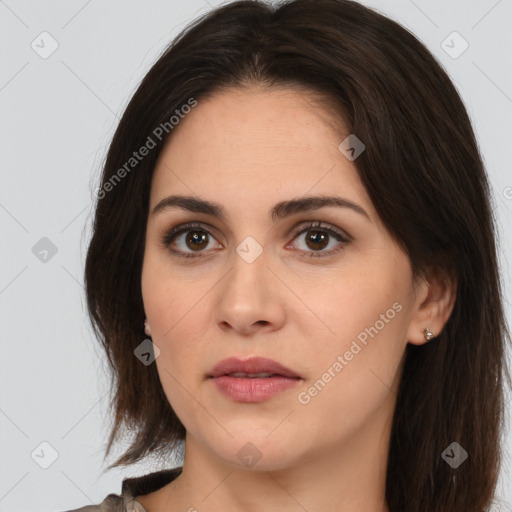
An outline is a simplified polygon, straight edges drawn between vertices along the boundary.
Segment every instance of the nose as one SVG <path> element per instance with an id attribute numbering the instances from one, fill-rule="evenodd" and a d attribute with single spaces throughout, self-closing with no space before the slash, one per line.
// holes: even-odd
<path id="1" fill-rule="evenodd" d="M 235 331 L 244 335 L 254 334 L 260 332 L 270 332 L 281 328 L 285 320 L 285 291 L 282 284 L 273 271 L 266 251 L 265 250 L 252 262 L 247 261 L 236 252 L 233 257 L 233 266 L 217 288 L 216 309 L 215 317 L 218 327 L 226 332 Z"/>

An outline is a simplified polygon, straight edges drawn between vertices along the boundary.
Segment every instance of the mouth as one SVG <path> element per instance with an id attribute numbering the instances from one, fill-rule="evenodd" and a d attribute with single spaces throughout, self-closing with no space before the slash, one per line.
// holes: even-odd
<path id="1" fill-rule="evenodd" d="M 236 378 L 269 378 L 279 376 L 283 377 L 282 376 L 284 375 L 267 372 L 253 373 L 236 372 L 233 372 L 225 375 L 230 376 Z"/>
<path id="2" fill-rule="evenodd" d="M 260 357 L 254 357 L 244 360 L 233 357 L 221 361 L 213 368 L 208 377 L 213 378 L 224 376 L 230 376 L 236 378 L 262 378 L 283 377 L 295 379 L 300 379 L 300 376 L 288 368 L 273 360 Z"/>
<path id="3" fill-rule="evenodd" d="M 265 401 L 293 387 L 303 379 L 291 370 L 271 359 L 257 357 L 244 360 L 233 358 L 226 359 L 218 363 L 207 376 L 215 383 L 217 390 L 235 402 L 255 403 Z"/>

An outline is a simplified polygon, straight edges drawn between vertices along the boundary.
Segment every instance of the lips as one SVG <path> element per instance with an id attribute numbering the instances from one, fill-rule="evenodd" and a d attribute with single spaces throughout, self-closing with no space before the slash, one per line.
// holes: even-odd
<path id="1" fill-rule="evenodd" d="M 299 375 L 277 362 L 267 358 L 255 357 L 244 360 L 233 357 L 220 361 L 212 370 L 208 376 L 212 378 L 227 376 L 242 378 L 258 378 L 283 377 L 300 379 Z"/>
<path id="2" fill-rule="evenodd" d="M 296 386 L 302 379 L 296 373 L 273 360 L 259 357 L 255 357 L 245 360 L 241 360 L 237 358 L 228 358 L 218 363 L 212 370 L 208 376 L 210 381 L 214 383 L 217 390 L 234 402 L 247 403 L 255 403 L 264 402 Z"/>

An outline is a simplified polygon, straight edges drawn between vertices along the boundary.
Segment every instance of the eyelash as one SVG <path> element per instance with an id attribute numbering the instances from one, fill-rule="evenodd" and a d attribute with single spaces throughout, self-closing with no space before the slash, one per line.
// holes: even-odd
<path id="1" fill-rule="evenodd" d="M 319 221 L 312 221 L 298 227 L 293 234 L 293 241 L 299 235 L 314 229 L 326 233 L 342 243 L 338 248 L 327 251 L 307 251 L 303 257 L 328 257 L 338 252 L 343 249 L 345 245 L 351 241 L 350 237 L 342 232 L 332 227 L 327 227 Z M 161 241 L 164 247 L 168 249 L 174 254 L 179 257 L 190 258 L 204 258 L 205 256 L 201 255 L 202 250 L 196 254 L 190 253 L 186 253 L 168 248 L 177 236 L 190 231 L 198 231 L 203 232 L 214 238 L 208 230 L 198 223 L 187 223 L 172 228 L 163 234 Z"/>

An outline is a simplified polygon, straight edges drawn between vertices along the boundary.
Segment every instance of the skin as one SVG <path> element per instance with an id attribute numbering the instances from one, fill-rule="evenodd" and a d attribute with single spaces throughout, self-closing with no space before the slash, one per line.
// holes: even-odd
<path id="1" fill-rule="evenodd" d="M 183 475 L 156 492 L 136 498 L 150 512 L 169 510 L 248 511 L 289 511 L 384 512 L 387 450 L 406 343 L 425 344 L 423 329 L 427 325 L 436 334 L 442 330 L 454 305 L 455 287 L 440 277 L 413 280 L 409 259 L 386 231 L 358 176 L 355 165 L 337 149 L 350 132 L 337 126 L 311 92 L 296 88 L 250 88 L 225 90 L 199 102 L 174 130 L 156 165 L 150 193 L 150 210 L 170 194 L 190 195 L 222 204 L 227 220 L 174 208 L 148 216 L 141 286 L 149 333 L 161 352 L 156 362 L 164 392 L 187 431 Z M 295 387 L 261 403 L 238 403 L 221 394 L 206 376 L 216 363 L 229 356 L 244 358 L 254 355 L 272 358 L 299 374 L 302 379 Z M 402 307 L 355 356 L 306 405 L 298 400 L 351 346 L 353 340 L 397 303 Z M 369 218 L 349 208 L 325 207 L 313 212 L 296 214 L 272 223 L 268 211 L 279 201 L 334 193 L 364 208 Z M 169 248 L 197 255 L 197 246 L 186 242 L 186 234 L 178 235 L 170 247 L 163 246 L 162 237 L 171 227 L 190 222 L 202 223 L 209 241 L 201 246 L 204 257 L 190 260 L 173 254 Z M 307 243 L 307 235 L 322 228 L 295 229 L 311 220 L 350 234 L 351 242 L 344 243 L 329 235 L 323 249 Z M 235 251 L 248 235 L 255 239 L 264 251 L 250 264 Z M 250 441 L 262 456 L 253 467 L 246 467 L 236 455 Z M 324 257 L 311 257 L 311 253 L 340 249 Z"/>

